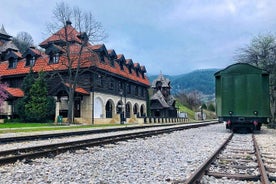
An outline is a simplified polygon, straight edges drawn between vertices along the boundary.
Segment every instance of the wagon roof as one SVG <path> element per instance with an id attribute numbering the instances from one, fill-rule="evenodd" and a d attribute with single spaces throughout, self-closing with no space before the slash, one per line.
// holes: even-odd
<path id="1" fill-rule="evenodd" d="M 215 73 L 214 76 L 218 76 L 222 74 L 238 74 L 242 73 L 263 74 L 269 74 L 266 71 L 255 66 L 251 65 L 247 63 L 235 63 Z"/>

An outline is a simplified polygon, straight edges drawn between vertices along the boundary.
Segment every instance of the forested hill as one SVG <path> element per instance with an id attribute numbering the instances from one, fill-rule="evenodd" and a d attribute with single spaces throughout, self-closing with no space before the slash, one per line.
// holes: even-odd
<path id="1" fill-rule="evenodd" d="M 180 91 L 187 91 L 187 92 L 196 90 L 201 92 L 205 95 L 213 95 L 215 92 L 215 82 L 214 73 L 220 70 L 218 69 L 205 69 L 201 70 L 197 70 L 186 74 L 184 74 L 174 76 L 170 75 L 166 75 L 164 74 L 165 77 L 170 79 L 171 80 L 172 94 L 174 94 Z M 149 79 L 151 83 L 159 76 L 157 75 L 149 75 Z"/>

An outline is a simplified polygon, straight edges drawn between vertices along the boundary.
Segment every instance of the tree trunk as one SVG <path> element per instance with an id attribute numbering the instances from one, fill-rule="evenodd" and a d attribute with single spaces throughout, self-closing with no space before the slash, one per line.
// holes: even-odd
<path id="1" fill-rule="evenodd" d="M 73 111 L 74 107 L 74 92 L 72 88 L 69 89 L 68 102 L 68 113 L 67 120 L 68 118 L 67 123 L 69 124 L 74 123 L 74 109 Z"/>

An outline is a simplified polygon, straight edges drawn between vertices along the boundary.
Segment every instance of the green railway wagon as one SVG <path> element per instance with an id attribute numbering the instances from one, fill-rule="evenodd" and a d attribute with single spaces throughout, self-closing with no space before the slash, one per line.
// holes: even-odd
<path id="1" fill-rule="evenodd" d="M 262 123 L 266 123 L 270 116 L 269 87 L 269 74 L 265 71 L 249 64 L 243 63 L 237 63 L 227 67 L 224 69 L 219 71 L 214 74 L 215 78 L 215 82 L 216 112 L 220 122 L 226 122 L 226 128 L 235 131 L 242 128 L 250 129 L 252 131 L 261 129 Z"/>

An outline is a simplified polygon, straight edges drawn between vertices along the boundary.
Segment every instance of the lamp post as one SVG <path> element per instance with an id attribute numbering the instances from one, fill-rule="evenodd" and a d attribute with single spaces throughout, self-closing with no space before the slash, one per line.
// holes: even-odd
<path id="1" fill-rule="evenodd" d="M 120 115 L 120 124 L 124 124 L 124 123 L 123 120 L 124 122 L 123 111 L 123 103 L 122 99 L 123 95 L 123 90 L 121 89 L 119 93 L 121 98 L 120 100 L 121 102 Z"/>

